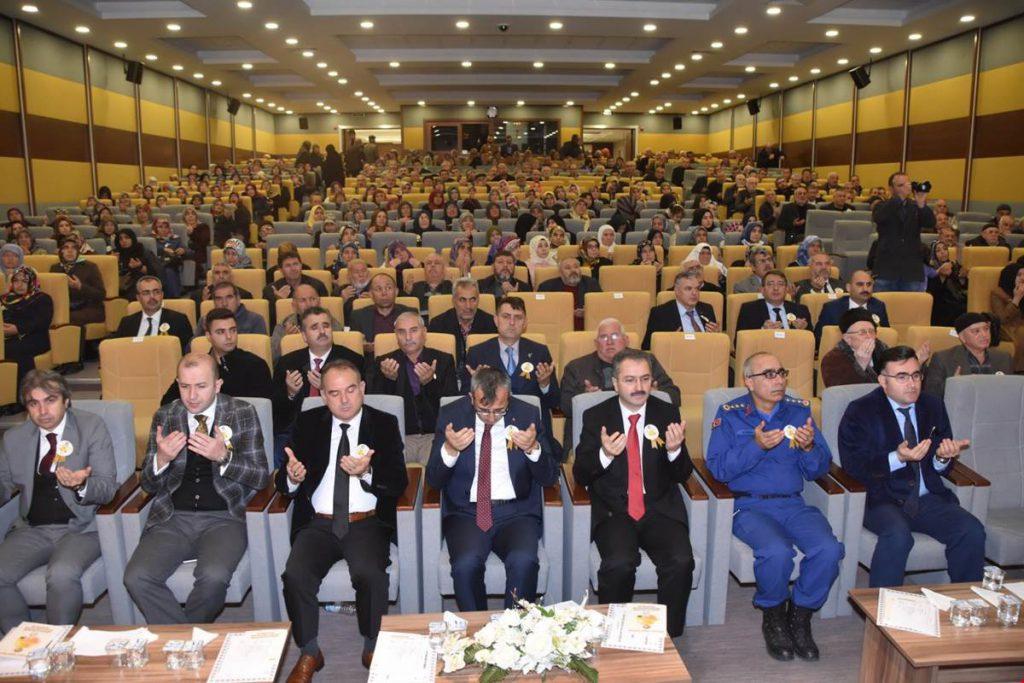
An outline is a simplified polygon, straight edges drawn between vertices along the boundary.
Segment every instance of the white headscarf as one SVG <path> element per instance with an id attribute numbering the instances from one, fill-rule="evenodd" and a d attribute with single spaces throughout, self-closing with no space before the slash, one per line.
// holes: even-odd
<path id="1" fill-rule="evenodd" d="M 535 280 L 535 269 L 538 267 L 551 266 L 558 266 L 557 262 L 551 253 L 550 242 L 549 238 L 545 235 L 536 235 L 530 240 L 529 245 L 530 256 L 527 265 L 531 278 Z M 545 259 L 537 255 L 537 246 L 542 241 L 547 242 L 549 249 L 548 255 Z"/>
<path id="2" fill-rule="evenodd" d="M 696 244 L 683 261 L 684 267 L 687 262 L 694 262 L 700 264 L 699 258 L 701 251 L 705 248 L 709 250 L 711 256 L 708 266 L 716 267 L 724 278 L 727 274 L 728 269 L 714 257 L 714 252 L 711 246 L 706 243 Z"/>
<path id="3" fill-rule="evenodd" d="M 600 246 L 603 247 L 602 235 L 606 232 L 611 232 L 615 235 L 615 229 L 606 223 L 598 228 L 597 238 Z M 611 256 L 614 251 L 616 244 L 614 239 L 611 246 L 606 248 L 608 255 Z"/>

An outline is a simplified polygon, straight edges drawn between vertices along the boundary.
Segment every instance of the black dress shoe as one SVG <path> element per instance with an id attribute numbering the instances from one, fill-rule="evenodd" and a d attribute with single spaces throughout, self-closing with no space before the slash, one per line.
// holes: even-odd
<path id="1" fill-rule="evenodd" d="M 813 639 L 811 629 L 811 619 L 813 615 L 813 610 L 795 605 L 790 602 L 787 621 L 793 644 L 793 651 L 798 658 L 807 661 L 817 661 L 819 657 L 819 650 Z"/>
<path id="2" fill-rule="evenodd" d="M 374 652 L 371 650 L 364 649 L 361 656 L 361 662 L 364 668 L 369 669 L 372 663 L 373 656 Z"/>
<path id="3" fill-rule="evenodd" d="M 763 619 L 762 630 L 767 650 L 770 656 L 779 661 L 791 661 L 794 656 L 794 644 L 787 622 L 787 601 L 770 608 L 763 608 Z"/>

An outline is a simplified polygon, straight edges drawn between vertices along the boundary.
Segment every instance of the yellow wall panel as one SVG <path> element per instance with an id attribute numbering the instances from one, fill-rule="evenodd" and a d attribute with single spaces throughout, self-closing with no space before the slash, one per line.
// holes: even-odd
<path id="1" fill-rule="evenodd" d="M 651 149 L 656 152 L 673 150 L 682 151 L 692 151 L 698 153 L 703 153 L 707 151 L 707 136 L 698 134 L 654 133 L 638 132 L 637 143 L 639 150 Z M 724 144 L 728 146 L 728 129 L 725 133 Z"/>
<path id="2" fill-rule="evenodd" d="M 975 158 L 973 162 L 971 185 L 971 200 L 990 201 L 1004 201 L 1014 203 L 1024 202 L 1024 192 L 1019 181 L 1020 170 L 1024 165 L 1024 156 L 1005 156 L 1007 157 Z"/>
<path id="3" fill-rule="evenodd" d="M 810 139 L 812 128 L 812 111 L 805 111 L 795 114 L 789 115 L 784 117 L 783 130 L 784 141 L 797 141 Z"/>
<path id="4" fill-rule="evenodd" d="M 109 187 L 115 196 L 121 191 L 128 191 L 139 179 L 139 170 L 137 165 L 112 164 L 106 163 L 97 163 L 98 184 L 101 186 L 105 185 Z"/>
<path id="5" fill-rule="evenodd" d="M 211 122 L 211 144 L 227 147 L 231 147 L 231 125 L 229 121 L 214 119 Z"/>
<path id="6" fill-rule="evenodd" d="M 777 117 L 766 121 L 759 120 L 757 126 L 757 143 L 760 148 L 766 145 L 778 143 L 779 141 L 780 120 Z"/>
<path id="7" fill-rule="evenodd" d="M 895 91 L 884 94 L 859 100 L 858 105 L 858 131 L 862 132 L 897 127 L 902 127 L 903 119 L 903 91 Z"/>
<path id="8" fill-rule="evenodd" d="M 257 129 L 256 134 L 256 144 L 257 150 L 261 152 L 272 153 L 276 150 L 276 140 L 274 134 L 263 130 Z"/>
<path id="9" fill-rule="evenodd" d="M 24 69 L 26 108 L 29 114 L 86 124 L 87 120 L 84 90 L 85 85 L 29 69 Z"/>
<path id="10" fill-rule="evenodd" d="M 726 129 L 708 134 L 708 152 L 721 152 L 730 150 L 730 131 L 727 127 Z"/>
<path id="11" fill-rule="evenodd" d="M 173 138 L 175 137 L 174 114 L 174 108 L 141 99 L 140 105 L 142 120 L 142 132 L 145 134 Z"/>
<path id="12" fill-rule="evenodd" d="M 559 135 L 560 145 L 570 140 L 573 135 L 577 135 L 581 141 L 583 135 L 582 128 L 579 127 L 563 126 L 559 128 Z"/>
<path id="13" fill-rule="evenodd" d="M 424 135 L 422 126 L 409 126 L 402 129 L 402 134 L 403 144 L 406 149 L 424 149 Z"/>
<path id="14" fill-rule="evenodd" d="M 744 125 L 735 128 L 733 134 L 733 148 L 741 152 L 745 150 L 749 151 L 752 145 L 753 139 L 753 125 Z"/>
<path id="15" fill-rule="evenodd" d="M 85 162 L 76 162 L 34 159 L 32 165 L 35 190 L 35 198 L 38 203 L 71 201 L 84 198 L 92 194 L 92 185 L 90 164 Z"/>
<path id="16" fill-rule="evenodd" d="M 954 200 L 958 201 L 962 198 L 964 173 L 965 164 L 963 159 L 948 159 L 944 160 L 908 161 L 906 169 L 912 179 L 929 179 L 934 187 L 931 196 L 944 198 L 952 202 Z"/>
<path id="17" fill-rule="evenodd" d="M 888 178 L 890 174 L 899 170 L 899 162 L 892 163 L 858 164 L 855 168 L 855 173 L 860 176 L 860 180 L 863 187 L 886 186 Z"/>
<path id="18" fill-rule="evenodd" d="M 970 112 L 971 75 L 967 74 L 911 88 L 909 120 L 911 124 L 924 123 L 959 118 L 968 117 Z"/>
<path id="19" fill-rule="evenodd" d="M 24 160 L 20 157 L 0 157 L 0 175 L 5 181 L 0 184 L 0 204 L 27 204 L 28 198 Z"/>
<path id="20" fill-rule="evenodd" d="M 163 181 L 169 179 L 169 177 L 178 172 L 172 167 L 165 167 L 149 165 L 144 166 L 145 176 L 148 179 L 155 176 L 159 181 Z"/>
<path id="21" fill-rule="evenodd" d="M 820 181 L 827 178 L 828 174 L 834 172 L 839 174 L 840 180 L 844 181 L 848 179 L 849 171 L 849 164 L 845 164 L 841 165 L 830 166 L 816 165 L 814 169 Z"/>
<path id="22" fill-rule="evenodd" d="M 206 120 L 204 116 L 187 111 L 179 108 L 179 117 L 181 138 L 192 141 L 206 143 Z"/>
<path id="23" fill-rule="evenodd" d="M 135 116 L 134 99 L 124 95 L 103 89 L 94 87 L 92 91 L 93 119 L 95 125 L 135 132 Z"/>
<path id="24" fill-rule="evenodd" d="M 817 109 L 815 134 L 819 138 L 839 135 L 850 134 L 852 129 L 852 102 L 845 102 Z"/>
<path id="25" fill-rule="evenodd" d="M 1017 63 L 979 73 L 977 113 L 979 116 L 1015 110 L 1024 109 L 1024 90 L 1020 87 L 1024 79 L 1024 63 Z"/>
<path id="26" fill-rule="evenodd" d="M 235 128 L 235 140 L 236 148 L 241 149 L 251 150 L 253 146 L 253 130 L 251 126 L 244 126 L 236 123 Z"/>
<path id="27" fill-rule="evenodd" d="M 19 112 L 19 101 L 17 93 L 17 79 L 16 72 L 14 65 L 6 63 L 0 63 L 0 110 Z"/>
<path id="28" fill-rule="evenodd" d="M 322 152 L 327 144 L 334 144 L 336 148 L 340 149 L 339 144 L 339 137 L 337 131 L 328 133 L 310 133 L 306 130 L 298 134 L 284 134 L 276 135 L 276 154 L 285 155 L 295 155 L 302 142 L 307 140 L 312 144 L 319 144 Z"/>

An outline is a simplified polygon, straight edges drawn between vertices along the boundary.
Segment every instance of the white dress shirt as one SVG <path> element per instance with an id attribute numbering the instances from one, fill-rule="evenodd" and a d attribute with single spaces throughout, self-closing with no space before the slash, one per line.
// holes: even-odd
<path id="1" fill-rule="evenodd" d="M 144 310 L 141 313 L 140 324 L 136 336 L 141 337 L 146 336 L 146 332 L 148 325 L 148 319 L 152 317 L 152 330 L 149 336 L 155 336 L 159 335 L 159 327 L 161 323 L 162 311 L 162 307 L 151 316 L 147 316 Z"/>
<path id="2" fill-rule="evenodd" d="M 774 315 L 774 308 L 780 308 L 779 312 L 781 319 L 781 323 L 784 329 L 790 329 L 790 325 L 785 307 L 784 302 L 777 305 L 774 305 L 765 299 L 764 302 L 768 310 L 769 318 L 770 322 L 779 322 Z"/>
<path id="3" fill-rule="evenodd" d="M 918 427 L 915 404 L 901 405 L 889 398 L 889 402 L 899 425 L 901 434 L 905 434 L 905 418 L 900 408 L 909 408 L 910 419 L 919 442 L 923 440 Z M 893 450 L 888 455 L 890 472 L 894 472 L 907 466 L 906 462 L 901 461 L 897 451 Z M 929 492 L 925 483 L 923 470 L 919 470 L 918 483 L 919 496 L 926 496 Z M 948 467 L 949 462 L 943 464 L 933 457 L 932 462 L 934 470 L 941 473 Z"/>
<path id="4" fill-rule="evenodd" d="M 316 359 L 320 359 L 320 366 L 321 370 L 328 363 L 327 359 L 330 353 L 330 349 L 329 351 L 321 356 L 316 355 L 311 351 L 309 351 L 309 358 L 310 364 L 309 366 L 311 370 L 315 370 L 317 366 L 316 365 Z"/>
<path id="5" fill-rule="evenodd" d="M 848 310 L 852 310 L 860 308 L 867 309 L 866 303 L 862 305 L 855 302 L 855 301 L 851 296 L 848 301 Z"/>
<path id="6" fill-rule="evenodd" d="M 638 411 L 632 411 L 622 404 L 621 399 L 619 403 L 624 432 L 628 437 L 630 421 L 629 416 L 639 414 L 640 416 L 636 426 L 641 456 L 640 460 L 641 468 L 641 480 L 643 473 L 643 446 L 645 422 L 646 404 Z M 607 455 L 602 447 L 599 451 L 599 458 L 603 467 L 607 469 L 615 459 Z M 674 462 L 681 452 L 681 446 L 673 451 L 669 451 L 667 455 L 669 462 Z M 627 452 L 625 448 L 617 457 L 627 457 Z M 666 434 L 660 433 L 659 438 L 665 440 Z M 646 494 L 646 488 L 644 485 L 644 491 Z"/>
<path id="7" fill-rule="evenodd" d="M 677 300 L 676 302 L 681 324 L 682 331 L 689 333 L 699 333 L 705 331 L 703 327 L 705 324 L 696 308 L 691 309 L 694 313 L 694 317 L 697 321 L 695 330 L 693 322 L 688 314 L 688 309 L 681 303 Z"/>
<path id="8" fill-rule="evenodd" d="M 343 421 L 332 416 L 331 440 L 328 463 L 323 478 L 312 495 L 311 502 L 316 513 L 330 515 L 336 514 L 334 507 L 334 498 L 335 478 L 340 469 L 337 454 L 342 435 L 341 425 Z M 360 484 L 360 479 L 370 485 L 372 479 L 372 472 L 369 468 L 361 477 L 349 477 L 348 514 L 375 510 L 378 498 L 373 494 L 366 492 Z M 362 410 L 345 424 L 349 425 L 347 433 L 350 446 L 350 454 L 354 454 L 358 441 L 362 415 Z M 294 484 L 289 480 L 289 491 L 294 492 L 299 488 L 299 484 Z"/>
<path id="9" fill-rule="evenodd" d="M 516 495 L 509 468 L 506 427 L 503 419 L 492 425 L 490 430 L 491 440 L 490 497 L 492 501 L 502 501 L 515 499 Z M 477 414 L 475 418 L 474 431 L 475 460 L 474 465 L 474 475 L 470 491 L 470 502 L 476 503 L 477 497 L 477 486 L 481 445 L 485 424 Z M 441 456 L 445 465 L 450 468 L 454 467 L 460 454 L 449 455 L 446 443 L 441 450 Z M 524 452 L 533 463 L 538 461 L 542 451 L 539 443 L 535 443 L 533 450 Z"/>
<path id="10" fill-rule="evenodd" d="M 43 457 L 49 452 L 50 444 L 47 435 L 52 433 L 56 435 L 56 444 L 61 443 L 63 432 L 66 426 L 67 418 L 66 412 L 62 419 L 54 429 L 50 431 L 40 429 L 39 448 L 36 461 L 36 470 L 41 463 Z M 59 455 L 55 457 L 49 472 L 54 473 L 59 465 Z"/>

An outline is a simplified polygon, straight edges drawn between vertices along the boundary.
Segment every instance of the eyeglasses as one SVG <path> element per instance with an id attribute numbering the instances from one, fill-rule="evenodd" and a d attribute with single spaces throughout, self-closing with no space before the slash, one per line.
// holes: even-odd
<path id="1" fill-rule="evenodd" d="M 603 334 L 597 336 L 597 340 L 601 343 L 614 343 L 625 337 L 624 335 L 619 333 L 611 333 L 609 334 Z"/>
<path id="2" fill-rule="evenodd" d="M 917 371 L 918 372 L 911 373 L 901 372 L 894 375 L 890 374 L 882 373 L 883 376 L 893 379 L 900 383 L 905 384 L 911 381 L 917 383 L 922 381 L 924 377 L 924 373 Z"/>
<path id="3" fill-rule="evenodd" d="M 475 408 L 476 414 L 481 417 L 488 417 L 501 418 L 508 412 L 508 408 L 507 408 L 493 410 L 489 409 Z"/>
<path id="4" fill-rule="evenodd" d="M 852 330 L 845 333 L 845 334 L 857 337 L 878 336 L 876 331 L 873 327 L 872 329 Z"/>
<path id="5" fill-rule="evenodd" d="M 749 375 L 748 378 L 761 377 L 771 380 L 780 377 L 784 379 L 788 377 L 790 373 L 789 369 L 781 368 L 775 369 L 768 369 L 758 373 Z"/>

